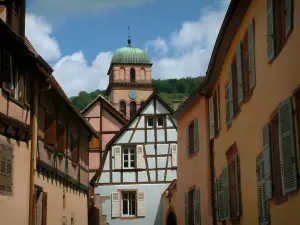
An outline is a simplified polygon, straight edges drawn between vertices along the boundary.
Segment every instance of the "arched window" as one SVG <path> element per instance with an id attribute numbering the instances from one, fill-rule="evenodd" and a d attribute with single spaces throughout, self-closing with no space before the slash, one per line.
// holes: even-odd
<path id="1" fill-rule="evenodd" d="M 140 80 L 143 81 L 146 79 L 146 73 L 144 68 L 143 67 L 140 71 Z"/>
<path id="2" fill-rule="evenodd" d="M 135 70 L 136 69 L 132 68 L 130 70 L 130 82 L 133 83 L 135 82 Z"/>
<path id="3" fill-rule="evenodd" d="M 119 109 L 121 113 L 123 113 L 126 117 L 126 102 L 124 101 L 120 101 L 120 105 Z"/>
<path id="4" fill-rule="evenodd" d="M 132 101 L 130 103 L 130 117 L 134 116 L 134 115 L 136 112 L 136 102 Z"/>

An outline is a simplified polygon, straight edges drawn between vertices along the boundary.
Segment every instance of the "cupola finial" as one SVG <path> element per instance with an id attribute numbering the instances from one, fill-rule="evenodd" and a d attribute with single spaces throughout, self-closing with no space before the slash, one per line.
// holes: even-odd
<path id="1" fill-rule="evenodd" d="M 130 26 L 128 26 L 128 47 L 131 47 L 131 43 L 130 32 Z"/>

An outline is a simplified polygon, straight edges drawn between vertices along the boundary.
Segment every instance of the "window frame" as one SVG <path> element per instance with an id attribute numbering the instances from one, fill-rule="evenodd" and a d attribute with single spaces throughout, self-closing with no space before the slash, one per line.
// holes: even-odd
<path id="1" fill-rule="evenodd" d="M 194 202 L 196 191 L 195 187 L 193 187 L 189 189 L 188 194 L 188 200 L 189 216 L 189 225 L 195 225 L 195 217 L 194 210 L 195 212 L 194 206 Z"/>
<path id="2" fill-rule="evenodd" d="M 126 117 L 126 110 L 127 112 L 126 107 L 126 101 L 122 100 L 119 102 L 119 111 L 125 115 Z M 124 106 L 124 110 L 123 112 L 123 108 Z"/>
<path id="3" fill-rule="evenodd" d="M 122 190 L 121 192 L 120 190 L 121 200 L 121 217 L 128 218 L 136 218 L 137 216 L 137 191 L 135 190 Z M 128 214 L 124 214 L 124 213 L 123 209 L 124 211 L 123 202 L 125 200 L 127 201 L 127 208 Z M 135 206 L 135 212 L 133 213 L 132 214 L 133 203 Z M 127 194 L 128 198 L 128 199 L 124 199 L 124 195 Z M 132 202 L 133 200 L 134 202 L 134 203 Z M 130 213 L 131 210 L 131 215 Z M 135 198 L 132 198 L 133 197 Z"/>
<path id="4" fill-rule="evenodd" d="M 122 168 L 126 170 L 135 169 L 136 169 L 137 166 L 136 149 L 134 146 L 127 146 L 122 148 Z M 128 164 L 127 168 L 126 166 L 125 168 L 125 155 L 129 156 L 128 157 L 128 159 L 126 160 Z M 131 164 L 133 161 L 134 165 L 132 168 Z M 134 157 L 134 159 L 131 159 L 132 154 Z M 125 154 L 125 150 L 129 151 Z"/>
<path id="5" fill-rule="evenodd" d="M 153 129 L 155 124 L 155 120 L 154 116 L 146 116 L 146 128 Z M 154 125 L 150 126 L 147 124 L 149 124 L 148 121 L 149 120 L 152 119 L 153 120 L 152 124 Z"/>
<path id="6" fill-rule="evenodd" d="M 129 105 L 129 110 L 130 108 L 129 112 L 130 114 L 130 118 L 131 118 L 136 114 L 137 110 L 137 105 L 135 101 L 131 101 Z"/>
<path id="7" fill-rule="evenodd" d="M 157 128 L 161 128 L 165 127 L 165 120 L 164 116 L 157 116 L 156 121 L 156 126 Z M 159 119 L 162 119 L 162 124 L 160 127 L 159 123 Z"/>
<path id="8" fill-rule="evenodd" d="M 193 120 L 189 123 L 188 127 L 189 137 L 188 136 L 189 140 L 189 157 L 190 157 L 195 154 L 195 148 L 194 150 L 195 146 L 194 141 L 195 141 L 194 134 L 194 120 Z"/>

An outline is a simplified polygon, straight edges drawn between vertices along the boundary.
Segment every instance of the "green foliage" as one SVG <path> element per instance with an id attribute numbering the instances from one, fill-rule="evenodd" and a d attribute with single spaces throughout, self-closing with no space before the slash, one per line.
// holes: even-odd
<path id="1" fill-rule="evenodd" d="M 204 77 L 198 77 L 194 78 L 190 77 L 178 79 L 156 80 L 153 79 L 153 85 L 156 91 L 164 101 L 172 107 L 173 100 L 177 100 L 182 101 L 187 97 L 191 95 L 197 88 L 202 81 L 203 81 Z M 91 102 L 101 93 L 103 97 L 107 98 L 108 97 L 105 90 L 96 90 L 89 93 L 82 91 L 76 96 L 71 97 L 70 99 L 72 103 L 77 109 L 82 110 Z"/>

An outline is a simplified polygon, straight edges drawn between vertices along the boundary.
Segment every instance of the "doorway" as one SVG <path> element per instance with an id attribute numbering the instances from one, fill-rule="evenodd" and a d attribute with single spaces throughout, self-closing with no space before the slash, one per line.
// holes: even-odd
<path id="1" fill-rule="evenodd" d="M 167 225 L 177 225 L 176 220 L 175 213 L 174 215 L 173 211 L 170 211 L 167 218 Z"/>

